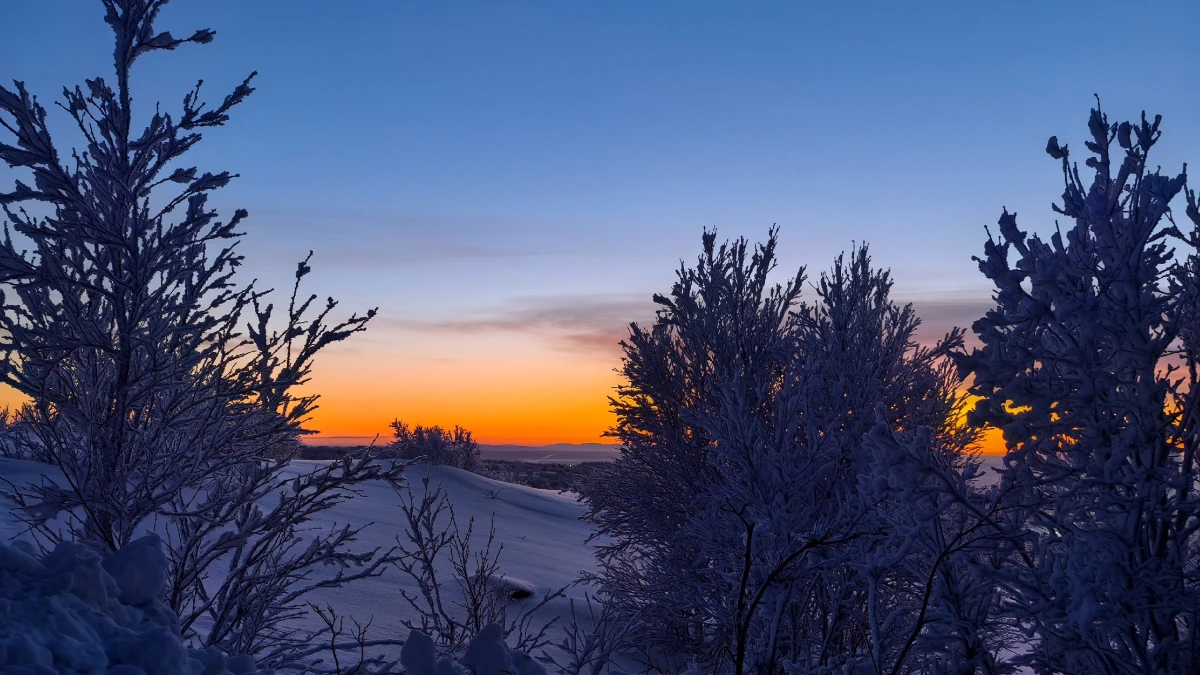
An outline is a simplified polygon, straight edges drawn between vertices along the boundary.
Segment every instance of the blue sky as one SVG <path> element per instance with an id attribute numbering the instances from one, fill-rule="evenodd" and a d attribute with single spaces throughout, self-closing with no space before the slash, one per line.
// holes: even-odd
<path id="1" fill-rule="evenodd" d="M 217 30 L 216 42 L 148 56 L 135 76 L 135 96 L 145 104 L 161 99 L 170 110 L 197 78 L 215 102 L 253 69 L 258 91 L 190 156 L 204 170 L 235 170 L 243 177 L 215 200 L 220 207 L 249 209 L 248 273 L 281 283 L 309 248 L 316 249 L 314 289 L 343 298 L 354 307 L 381 306 L 381 318 L 368 337 L 333 360 L 370 359 L 388 376 L 370 392 L 400 409 L 421 397 L 402 393 L 413 371 L 455 361 L 482 379 L 497 361 L 581 359 L 611 372 L 623 323 L 650 316 L 649 294 L 667 290 L 680 258 L 694 259 L 703 227 L 717 227 L 722 235 L 761 238 L 772 223 L 780 224 L 783 267 L 821 270 L 853 241 L 870 241 L 877 263 L 893 269 L 898 297 L 916 301 L 934 328 L 970 323 L 988 292 L 971 260 L 1003 206 L 1018 212 L 1022 226 L 1039 231 L 1054 226 L 1048 206 L 1062 190 L 1056 164 L 1042 151 L 1049 134 L 1080 148 L 1094 92 L 1115 121 L 1147 111 L 1166 118 L 1159 160 L 1167 171 L 1200 157 L 1200 50 L 1194 39 L 1200 2 L 1025 2 L 367 2 L 174 0 L 159 25 L 181 36 L 203 26 Z M 43 0 L 7 6 L 5 39 L 0 44 L 0 79 L 22 79 L 47 101 L 65 84 L 110 71 L 111 46 L 99 1 Z"/>

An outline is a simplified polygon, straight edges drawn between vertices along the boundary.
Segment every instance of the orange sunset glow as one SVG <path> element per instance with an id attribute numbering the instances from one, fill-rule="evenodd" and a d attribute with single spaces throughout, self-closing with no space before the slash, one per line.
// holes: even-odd
<path id="1" fill-rule="evenodd" d="M 320 443 L 322 438 L 388 436 L 387 423 L 398 417 L 409 423 L 450 427 L 458 424 L 472 431 L 477 441 L 490 444 L 545 445 L 555 443 L 603 443 L 602 433 L 614 422 L 606 400 L 620 379 L 613 369 L 618 365 L 616 357 L 609 360 L 550 349 L 535 339 L 491 338 L 492 348 L 486 348 L 487 338 L 469 336 L 448 341 L 481 342 L 476 352 L 460 348 L 446 350 L 460 355 L 454 358 L 406 354 L 394 346 L 373 343 L 371 359 L 362 359 L 355 349 L 333 350 L 317 363 L 308 390 L 321 393 L 320 405 L 309 426 L 320 433 L 309 442 Z"/>
<path id="2" fill-rule="evenodd" d="M 401 311 L 383 312 L 364 332 L 329 347 L 314 362 L 310 380 L 299 392 L 321 397 L 307 427 L 316 433 L 303 439 L 310 444 L 353 445 L 390 442 L 389 422 L 396 418 L 415 425 L 461 426 L 471 431 L 477 441 L 484 444 L 541 446 L 562 443 L 614 443 L 603 435 L 616 421 L 607 402 L 620 382 L 621 340 L 627 336 L 629 322 L 649 323 L 655 306 L 651 291 L 612 301 L 586 301 L 573 298 L 517 305 L 516 318 L 477 317 L 471 321 L 403 321 Z M 980 301 L 964 302 L 913 301 L 919 315 L 926 317 L 916 340 L 930 346 L 955 325 L 966 325 L 984 311 Z M 1003 455 L 1005 448 L 1001 430 L 987 429 L 979 446 L 982 454 Z M 17 407 L 24 399 L 12 389 L 0 385 L 0 406 Z M 357 310 L 352 297 L 341 299 L 347 311 Z M 537 318 L 543 314 L 559 317 L 551 322 Z"/>
<path id="3" fill-rule="evenodd" d="M 381 444 L 390 440 L 389 422 L 396 418 L 415 424 L 466 427 L 480 443 L 539 446 L 560 443 L 612 443 L 602 435 L 616 421 L 607 403 L 619 381 L 619 350 L 614 342 L 610 352 L 580 353 L 559 350 L 537 338 L 462 336 L 448 338 L 453 352 L 470 354 L 457 359 L 405 353 L 403 347 L 369 337 L 369 331 L 358 346 L 337 345 L 316 361 L 312 379 L 303 390 L 320 394 L 319 406 L 307 427 L 318 433 L 305 439 L 312 444 L 367 444 L 378 434 Z M 979 449 L 985 455 L 1002 455 L 1005 449 L 1001 429 L 986 429 Z M 0 387 L 0 406 L 17 407 L 26 400 L 9 387 Z M 491 342 L 492 351 L 477 355 L 462 343 Z M 362 358 L 362 352 L 370 349 L 371 359 Z"/>

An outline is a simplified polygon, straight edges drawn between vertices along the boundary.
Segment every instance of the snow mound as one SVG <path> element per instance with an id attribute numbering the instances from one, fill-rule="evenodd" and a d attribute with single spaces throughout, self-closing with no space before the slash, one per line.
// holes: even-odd
<path id="1" fill-rule="evenodd" d="M 213 649 L 199 650 L 186 647 L 177 633 L 175 615 L 158 599 L 168 565 L 156 534 L 135 541 L 105 559 L 77 542 L 63 542 L 39 560 L 29 543 L 0 544 L 0 672 L 12 675 L 52 675 L 57 674 L 106 675 L 271 675 L 269 670 L 258 671 L 249 656 L 227 658 Z"/>
<path id="2" fill-rule="evenodd" d="M 538 587 L 533 583 L 501 574 L 492 574 L 487 579 L 487 586 L 505 595 L 513 600 L 522 600 L 538 594 Z"/>

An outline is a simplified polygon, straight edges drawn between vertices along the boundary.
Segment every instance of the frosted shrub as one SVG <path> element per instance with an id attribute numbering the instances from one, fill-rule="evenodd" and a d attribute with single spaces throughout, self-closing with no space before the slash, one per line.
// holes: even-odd
<path id="1" fill-rule="evenodd" d="M 437 425 L 427 427 L 420 425 L 413 427 L 397 418 L 389 424 L 393 431 L 393 440 L 387 448 L 389 455 L 408 460 L 420 459 L 435 465 L 445 465 L 470 471 L 476 470 L 479 464 L 480 450 L 470 431 L 458 426 L 448 431 Z"/>
<path id="2" fill-rule="evenodd" d="M 228 656 L 211 647 L 200 649 L 188 647 L 177 633 L 177 618 L 161 598 L 169 568 L 158 537 L 152 535 L 133 541 L 107 558 L 75 542 L 60 542 L 53 551 L 39 557 L 29 544 L 0 545 L 0 598 L 4 598 L 0 619 L 0 672 L 16 675 L 46 675 L 69 672 L 78 675 L 270 675 L 273 671 L 257 669 L 253 658 L 243 655 Z M 398 661 L 409 675 L 482 675 L 486 674 L 545 675 L 546 670 L 525 653 L 506 645 L 500 625 L 485 625 L 466 647 L 460 662 L 438 658 L 431 638 L 414 630 L 405 642 Z M 371 661 L 363 659 L 332 670 L 343 675 L 376 672 Z"/>
<path id="3" fill-rule="evenodd" d="M 401 590 L 402 597 L 416 619 L 402 619 L 403 626 L 432 638 L 442 654 L 457 655 L 491 625 L 498 628 L 501 641 L 514 636 L 517 648 L 532 653 L 547 644 L 547 634 L 559 620 L 557 616 L 537 626 L 532 616 L 552 600 L 565 596 L 566 587 L 546 590 L 540 600 L 514 609 L 514 600 L 529 598 L 536 590 L 501 574 L 500 557 L 504 546 L 495 540 L 494 520 L 482 545 L 472 541 L 475 521 L 473 517 L 461 528 L 445 489 L 440 485 L 431 488 L 429 475 L 422 476 L 424 491 L 419 500 L 410 489 L 400 493 L 404 532 L 398 536 L 394 566 L 414 582 L 418 592 Z M 450 574 L 441 573 L 448 565 Z"/>

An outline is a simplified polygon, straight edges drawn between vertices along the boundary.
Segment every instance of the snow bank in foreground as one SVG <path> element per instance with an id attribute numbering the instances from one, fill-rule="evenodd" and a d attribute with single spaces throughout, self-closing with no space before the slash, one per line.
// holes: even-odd
<path id="1" fill-rule="evenodd" d="M 105 559 L 76 542 L 64 542 L 39 560 L 30 545 L 19 541 L 13 546 L 0 544 L 0 671 L 10 675 L 38 675 L 60 673 L 90 675 L 246 675 L 258 672 L 252 659 L 244 656 L 227 659 L 216 651 L 188 649 L 177 635 L 174 616 L 158 597 L 166 576 L 166 561 L 157 536 L 151 535 L 135 541 Z"/>

